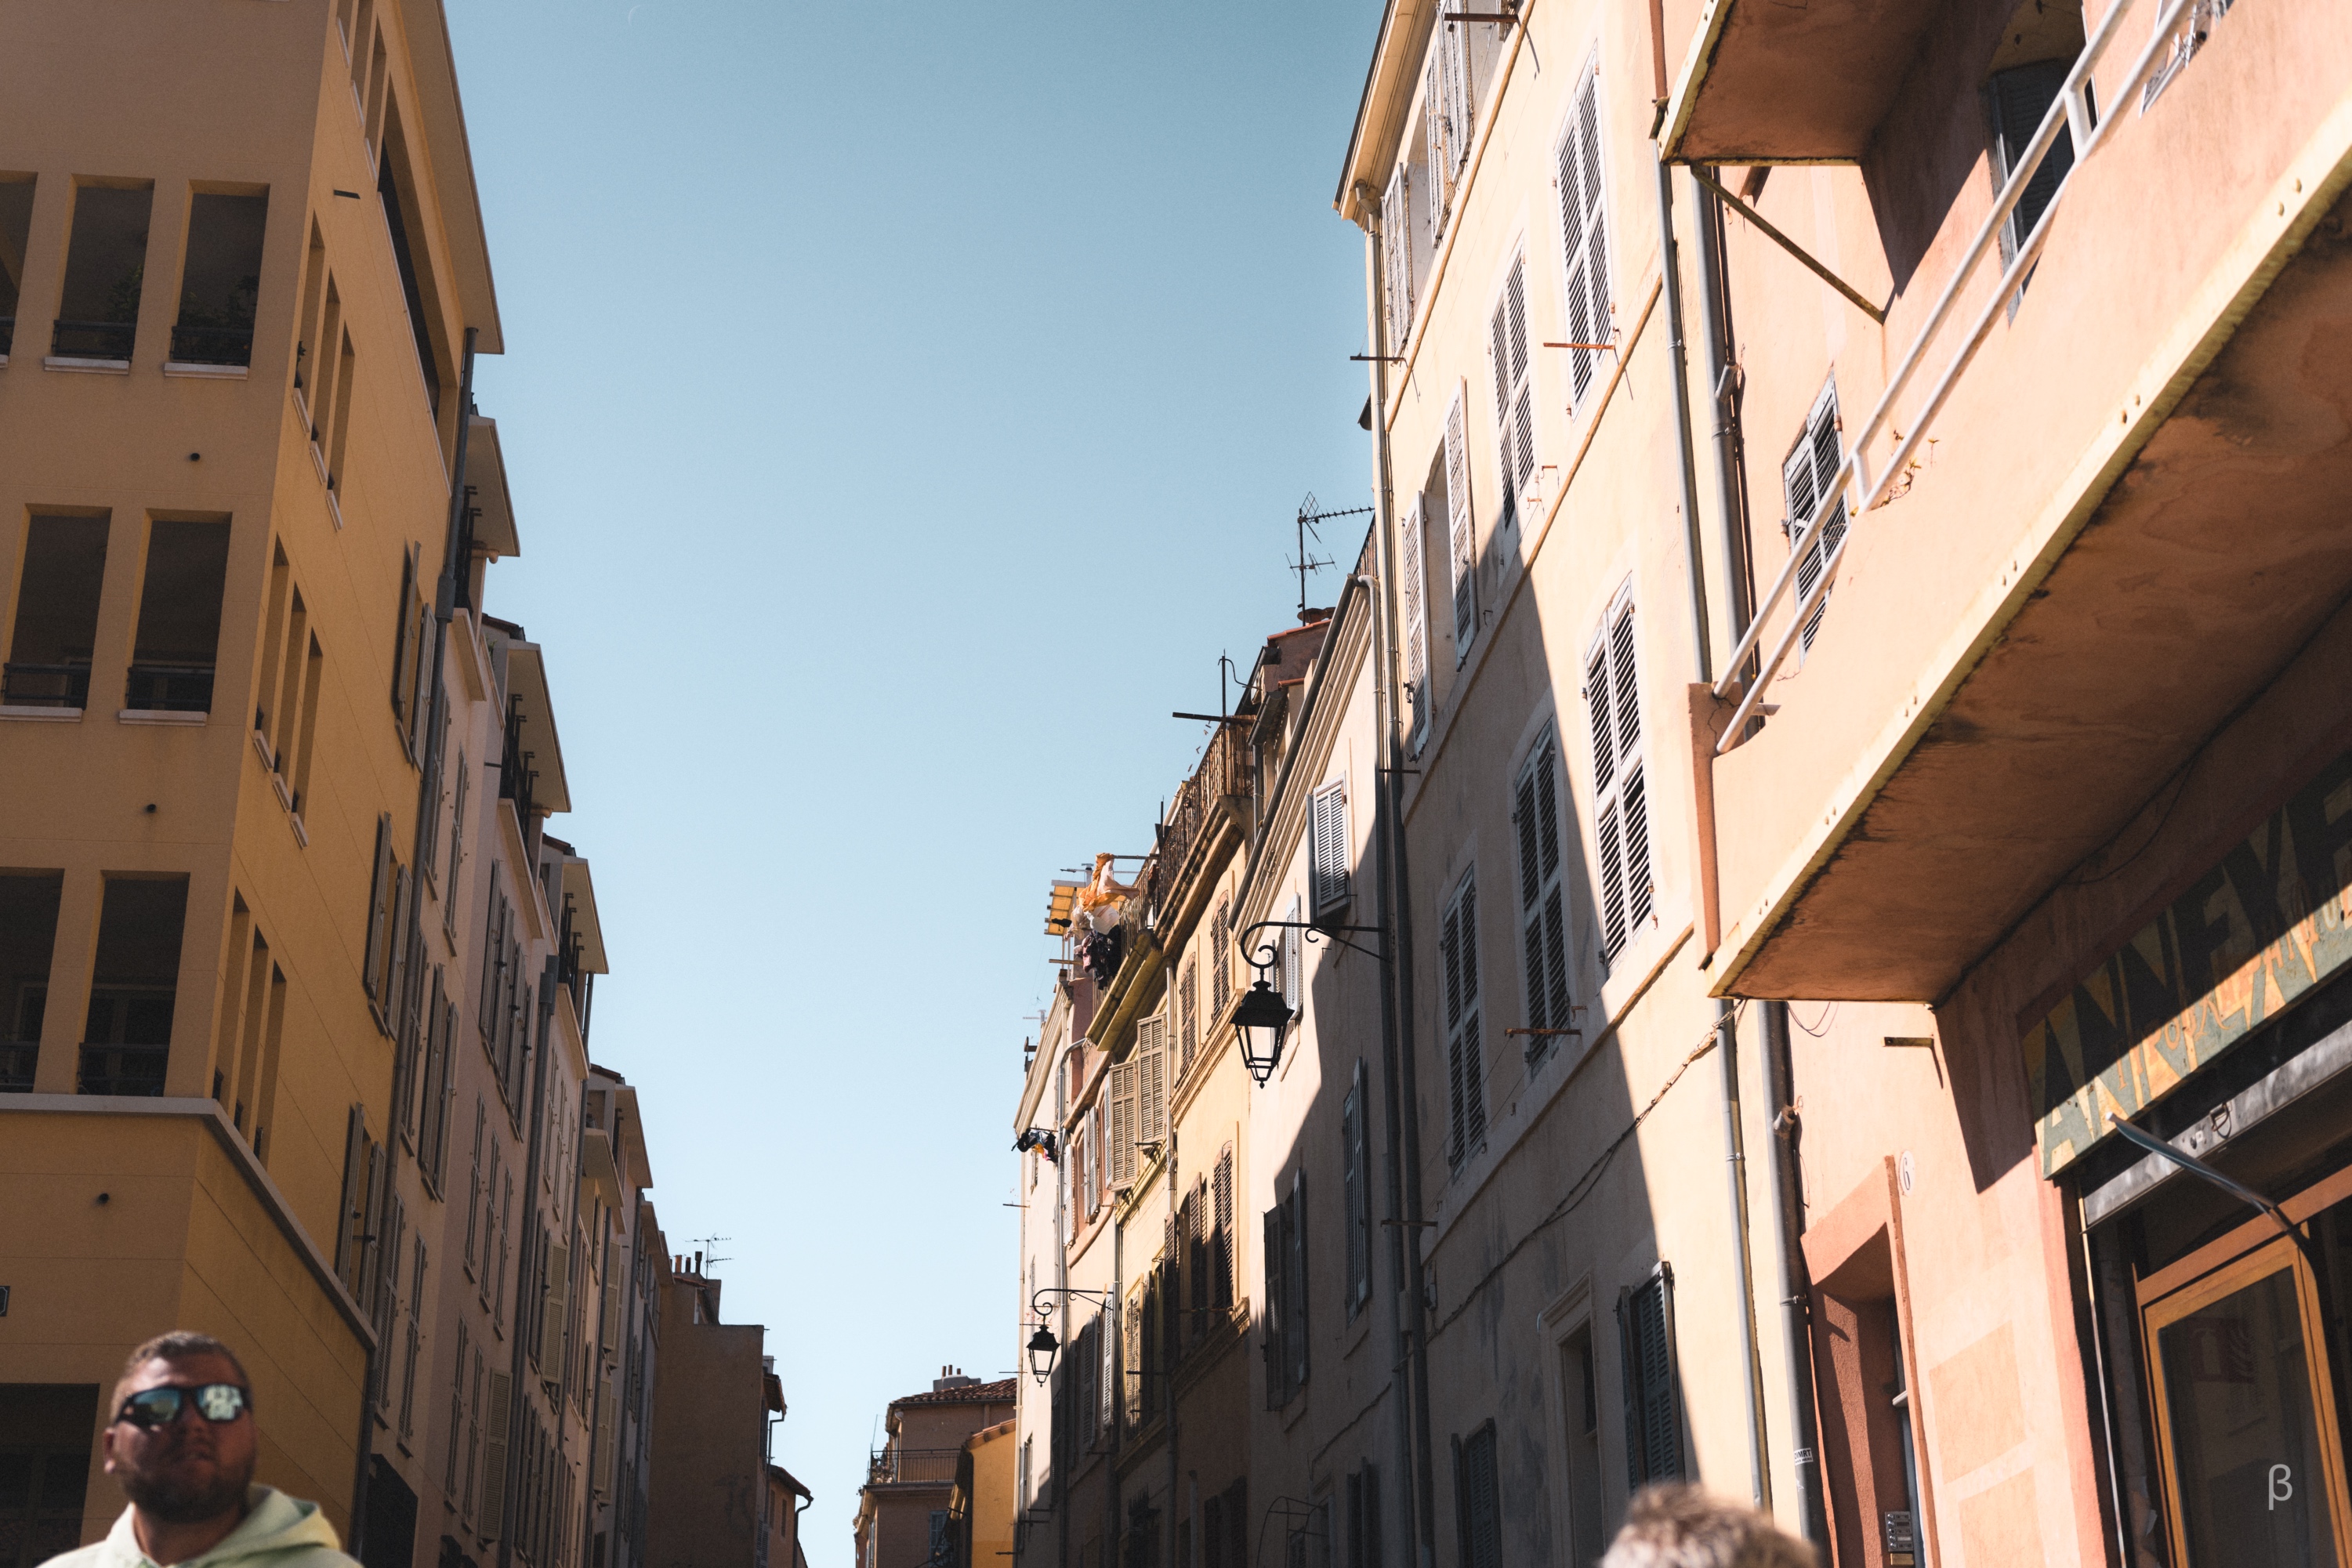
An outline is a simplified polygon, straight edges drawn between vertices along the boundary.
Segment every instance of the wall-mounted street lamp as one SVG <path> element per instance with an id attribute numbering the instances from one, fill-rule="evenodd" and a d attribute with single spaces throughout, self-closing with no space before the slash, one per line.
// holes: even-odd
<path id="1" fill-rule="evenodd" d="M 1265 941 L 1253 949 L 1250 939 L 1255 934 L 1270 928 L 1302 931 L 1309 944 L 1326 936 L 1352 950 L 1362 952 L 1386 965 L 1386 956 L 1346 940 L 1345 933 L 1386 936 L 1384 927 L 1374 925 L 1337 925 L 1295 921 L 1269 920 L 1255 923 L 1239 933 L 1235 939 L 1245 960 L 1258 977 L 1235 1006 L 1234 1023 L 1236 1040 L 1248 1071 L 1258 1086 L 1265 1085 L 1278 1066 L 1287 1028 L 1298 1013 L 1266 977 L 1281 961 L 1279 944 Z"/>
<path id="2" fill-rule="evenodd" d="M 1043 1298 L 1055 1295 L 1096 1301 L 1115 1326 L 1118 1308 L 1114 1291 L 1048 1286 L 1036 1289 L 1030 1306 L 1038 1322 L 1037 1329 L 1026 1343 L 1031 1370 L 1041 1386 L 1048 1380 L 1060 1343 L 1046 1322 L 1047 1308 Z"/>

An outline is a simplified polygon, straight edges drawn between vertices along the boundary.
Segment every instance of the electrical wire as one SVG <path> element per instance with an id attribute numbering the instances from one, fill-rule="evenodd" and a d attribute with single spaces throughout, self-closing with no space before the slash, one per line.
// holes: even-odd
<path id="1" fill-rule="evenodd" d="M 1719 1020 L 1681 1061 L 1635 1116 L 1585 1169 L 1550 1212 L 1535 1224 L 1465 1291 L 1460 1301 L 1429 1333 L 1433 1340 L 1465 1312 L 1480 1294 L 1520 1252 L 1542 1232 L 1577 1208 L 1597 1189 L 1599 1177 L 1619 1152 L 1692 1066 L 1717 1046 L 1723 1026 L 1736 1028 L 1748 1005 L 1743 998 L 1727 1019 Z"/>
<path id="2" fill-rule="evenodd" d="M 2123 860 L 2097 876 L 2070 878 L 2063 885 L 2077 886 L 2095 885 L 2115 877 L 2136 862 L 2160 837 L 2185 792 L 2198 762 L 2203 755 L 2201 750 L 2190 758 L 2177 773 L 2179 782 L 2157 823 L 2139 847 Z"/>

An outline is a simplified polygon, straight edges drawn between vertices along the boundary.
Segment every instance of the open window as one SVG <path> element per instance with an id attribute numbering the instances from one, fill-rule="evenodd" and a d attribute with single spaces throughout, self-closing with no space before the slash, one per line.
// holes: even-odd
<path id="1" fill-rule="evenodd" d="M 1801 602 L 1827 570 L 1846 533 L 1848 522 L 1843 493 L 1832 493 L 1844 455 L 1834 380 L 1820 394 L 1783 465 L 1787 517 L 1783 526 L 1798 559 L 1795 582 L 1797 601 Z M 1801 656 L 1811 649 L 1825 616 L 1830 589 L 1824 589 L 1801 632 Z"/>
<path id="2" fill-rule="evenodd" d="M 36 184 L 33 175 L 0 172 L 0 361 L 9 355 L 20 298 Z"/>
<path id="3" fill-rule="evenodd" d="M 425 250 L 422 211 L 415 204 L 415 183 L 406 173 L 408 156 L 395 110 L 385 131 L 378 189 L 400 277 L 428 408 L 437 423 L 440 413 L 444 379 L 439 293 Z"/>
<path id="4" fill-rule="evenodd" d="M 226 520 L 157 519 L 152 522 L 134 647 L 123 707 L 139 711 L 206 713 L 211 709 L 231 527 Z"/>
<path id="5" fill-rule="evenodd" d="M 28 521 L 7 661 L 0 673 L 0 706 L 82 710 L 87 703 L 107 549 L 109 520 L 105 514 L 71 516 L 35 513 Z"/>
<path id="6" fill-rule="evenodd" d="M 178 314 L 173 331 L 170 359 L 174 364 L 243 367 L 250 363 L 268 206 L 267 193 L 199 191 L 192 194 Z"/>
<path id="7" fill-rule="evenodd" d="M 58 313 L 53 327 L 51 356 L 71 365 L 127 369 L 134 348 L 152 201 L 151 182 L 108 183 L 83 182 L 76 186 L 68 255 Z"/>
<path id="8" fill-rule="evenodd" d="M 185 877 L 108 876 L 105 881 L 92 982 L 80 1053 L 79 1092 L 85 1094 L 160 1096 L 163 1092 L 173 1026 L 188 884 Z"/>
<path id="9" fill-rule="evenodd" d="M 0 874 L 0 1093 L 31 1092 L 34 1086 L 61 893 L 61 873 Z"/>
<path id="10" fill-rule="evenodd" d="M 2064 80 L 2086 42 L 2080 0 L 2023 0 L 2001 37 L 1986 78 L 1985 95 L 1992 134 L 1990 170 L 1996 193 L 2005 184 L 2049 110 L 2057 101 Z M 2005 265 L 2032 232 L 2074 162 L 2072 127 L 2062 125 L 2052 147 L 2027 184 L 2000 236 Z"/>

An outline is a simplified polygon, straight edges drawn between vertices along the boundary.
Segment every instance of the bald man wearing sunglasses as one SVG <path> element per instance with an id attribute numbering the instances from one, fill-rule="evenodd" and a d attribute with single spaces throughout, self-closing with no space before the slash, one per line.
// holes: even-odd
<path id="1" fill-rule="evenodd" d="M 357 1568 L 316 1505 L 251 1482 L 257 1449 L 250 1383 L 234 1352 L 212 1336 L 178 1331 L 150 1341 L 131 1352 L 115 1389 L 112 1418 L 102 1433 L 105 1469 L 121 1486 L 131 1503 L 103 1542 L 51 1559 L 45 1568 Z"/>

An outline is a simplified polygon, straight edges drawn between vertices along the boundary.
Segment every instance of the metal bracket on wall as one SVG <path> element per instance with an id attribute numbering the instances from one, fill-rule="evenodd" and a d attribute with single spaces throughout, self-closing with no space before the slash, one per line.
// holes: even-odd
<path id="1" fill-rule="evenodd" d="M 1885 312 L 1761 215 L 1753 206 L 1721 184 L 1704 166 L 1689 165 L 1694 178 L 1760 230 L 1766 235 L 1879 325 L 1885 325 Z"/>

